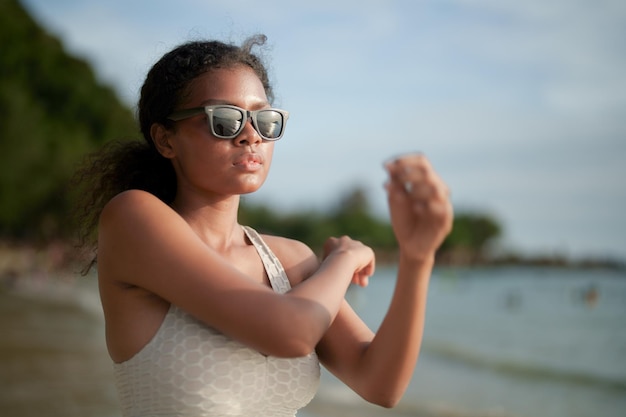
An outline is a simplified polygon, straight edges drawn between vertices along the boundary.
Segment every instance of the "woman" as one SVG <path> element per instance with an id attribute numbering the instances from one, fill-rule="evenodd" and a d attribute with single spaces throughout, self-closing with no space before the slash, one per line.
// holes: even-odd
<path id="1" fill-rule="evenodd" d="M 327 239 L 321 262 L 307 245 L 282 237 L 261 235 L 237 222 L 240 195 L 258 191 L 268 174 L 275 142 L 283 136 L 289 113 L 271 107 L 272 92 L 265 68 L 250 49 L 265 40 L 261 35 L 238 47 L 217 42 L 190 42 L 171 51 L 151 68 L 140 94 L 139 119 L 145 144 L 131 142 L 106 149 L 82 174 L 94 181 L 86 208 L 94 220 L 98 218 L 98 280 L 106 324 L 106 337 L 125 416 L 292 416 L 312 399 L 319 382 L 319 361 L 366 400 L 388 408 L 396 404 L 408 384 L 417 359 L 422 336 L 427 289 L 435 251 L 451 228 L 452 212 L 446 187 L 422 155 L 405 156 L 385 165 L 390 177 L 386 185 L 393 228 L 399 245 L 397 286 L 387 315 L 376 335 L 365 325 L 343 298 L 350 284 L 366 285 L 374 270 L 373 250 L 347 237 Z"/>

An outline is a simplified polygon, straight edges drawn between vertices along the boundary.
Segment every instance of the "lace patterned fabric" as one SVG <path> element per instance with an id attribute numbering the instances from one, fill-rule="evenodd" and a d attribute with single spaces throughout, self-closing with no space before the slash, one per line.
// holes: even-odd
<path id="1" fill-rule="evenodd" d="M 172 304 L 160 328 L 150 342 L 138 353 L 127 361 L 114 365 L 115 378 L 124 417 L 206 417 L 221 416 L 292 417 L 313 398 L 319 385 L 320 367 L 315 351 L 304 357 L 287 359 L 266 356 L 228 337 L 205 325 Z M 284 293 L 291 288 L 282 265 L 257 233 L 252 229 L 244 227 L 244 231 L 257 250 L 262 260 L 274 291 Z"/>

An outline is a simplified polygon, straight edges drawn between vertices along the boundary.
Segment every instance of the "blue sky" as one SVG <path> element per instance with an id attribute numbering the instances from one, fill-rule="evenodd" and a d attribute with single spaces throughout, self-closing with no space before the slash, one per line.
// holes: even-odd
<path id="1" fill-rule="evenodd" d="M 504 227 L 503 247 L 531 254 L 544 252 L 572 256 L 612 256 L 626 259 L 626 22 L 626 2 L 619 0 L 460 0 L 374 1 L 366 0 L 298 2 L 289 1 L 125 0 L 23 0 L 23 4 L 48 30 L 60 37 L 70 52 L 91 62 L 99 78 L 116 89 L 122 99 L 133 107 L 146 71 L 162 54 L 181 42 L 205 37 L 237 42 L 254 33 L 266 33 L 269 41 L 265 52 L 276 91 L 276 105 L 291 111 L 286 137 L 277 144 L 272 171 L 265 187 L 251 198 L 285 210 L 325 208 L 339 200 L 341 193 L 357 185 L 367 189 L 376 212 L 386 216 L 382 162 L 393 155 L 413 151 L 425 152 L 450 186 L 457 211 L 476 210 L 494 215 Z"/>

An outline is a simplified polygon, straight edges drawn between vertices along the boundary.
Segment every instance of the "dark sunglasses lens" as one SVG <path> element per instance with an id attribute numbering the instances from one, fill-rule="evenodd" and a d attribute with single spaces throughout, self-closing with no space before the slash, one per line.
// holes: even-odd
<path id="1" fill-rule="evenodd" d="M 257 115 L 258 130 L 262 137 L 269 139 L 275 139 L 281 136 L 283 130 L 284 122 L 282 114 L 276 111 L 272 110 L 262 110 Z"/>
<path id="2" fill-rule="evenodd" d="M 221 108 L 215 108 L 212 113 L 212 121 L 214 134 L 219 137 L 232 137 L 238 134 L 242 126 L 243 118 L 244 117 L 241 111 L 231 108 L 223 107 Z"/>

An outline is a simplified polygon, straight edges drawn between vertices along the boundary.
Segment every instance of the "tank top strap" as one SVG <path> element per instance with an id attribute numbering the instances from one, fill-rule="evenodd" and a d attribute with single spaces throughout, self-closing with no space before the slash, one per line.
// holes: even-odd
<path id="1" fill-rule="evenodd" d="M 257 251 L 262 261 L 272 287 L 275 292 L 283 294 L 290 290 L 291 286 L 285 271 L 279 260 L 263 240 L 257 231 L 247 226 L 242 226 L 245 233 Z"/>

